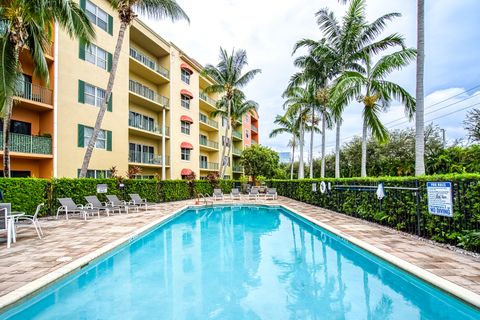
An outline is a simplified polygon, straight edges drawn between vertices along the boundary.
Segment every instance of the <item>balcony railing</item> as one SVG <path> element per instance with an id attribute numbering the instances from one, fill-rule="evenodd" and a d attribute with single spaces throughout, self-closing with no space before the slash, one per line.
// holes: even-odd
<path id="1" fill-rule="evenodd" d="M 217 163 L 210 162 L 200 161 L 200 167 L 201 169 L 218 170 L 219 168 L 219 164 Z"/>
<path id="2" fill-rule="evenodd" d="M 200 145 L 216 149 L 218 149 L 219 144 L 217 143 L 219 142 L 212 141 L 205 138 L 201 136 L 200 135 L 199 143 L 200 141 Z"/>
<path id="3" fill-rule="evenodd" d="M 52 90 L 37 84 L 34 84 L 23 80 L 19 82 L 18 87 L 16 94 L 17 97 L 29 100 L 46 104 L 52 105 Z"/>
<path id="4" fill-rule="evenodd" d="M 258 133 L 258 128 L 254 125 L 252 123 L 251 127 L 251 131 L 254 132 Z"/>
<path id="5" fill-rule="evenodd" d="M 237 155 L 240 156 L 242 152 L 242 150 L 238 148 L 233 147 L 232 150 L 233 155 Z"/>
<path id="6" fill-rule="evenodd" d="M 232 136 L 239 139 L 242 139 L 242 133 L 238 131 L 234 130 L 233 132 L 232 130 Z"/>
<path id="7" fill-rule="evenodd" d="M 206 124 L 212 127 L 217 128 L 218 128 L 218 122 L 213 120 L 209 119 L 207 115 L 201 113 L 199 114 L 200 122 L 201 122 Z"/>
<path id="8" fill-rule="evenodd" d="M 235 172 L 243 172 L 243 166 L 239 165 L 233 165 L 232 169 L 234 173 Z"/>
<path id="9" fill-rule="evenodd" d="M 39 154 L 52 155 L 52 139 L 49 137 L 45 137 L 28 135 L 15 133 L 10 133 L 10 152 L 17 152 L 33 154 Z M 3 133 L 0 133 L 0 141 L 3 141 Z M 0 143 L 0 150 L 3 150 L 3 143 Z"/>
<path id="10" fill-rule="evenodd" d="M 159 65 L 153 60 L 141 53 L 137 50 L 133 48 L 130 48 L 130 56 L 145 66 L 169 79 L 169 71 L 165 68 Z"/>
<path id="11" fill-rule="evenodd" d="M 129 154 L 129 162 L 136 163 L 148 164 L 157 165 L 162 165 L 162 156 L 160 155 L 149 153 L 144 153 L 136 151 L 130 151 Z M 166 156 L 165 159 L 165 164 L 167 167 L 170 163 L 170 160 L 168 156 Z"/>
<path id="12" fill-rule="evenodd" d="M 129 90 L 145 98 L 154 102 L 158 103 L 167 108 L 169 107 L 169 100 L 168 98 L 158 94 L 153 90 L 142 84 L 133 80 L 129 80 Z"/>
<path id="13" fill-rule="evenodd" d="M 201 91 L 199 95 L 200 99 L 216 107 L 217 101 L 211 98 L 205 93 Z"/>
<path id="14" fill-rule="evenodd" d="M 157 124 L 156 123 L 152 125 L 148 123 L 142 123 L 133 119 L 129 118 L 129 126 L 132 127 L 143 130 L 151 132 L 157 134 L 162 134 L 162 126 L 161 126 Z M 169 137 L 169 127 L 165 126 L 165 135 Z"/>

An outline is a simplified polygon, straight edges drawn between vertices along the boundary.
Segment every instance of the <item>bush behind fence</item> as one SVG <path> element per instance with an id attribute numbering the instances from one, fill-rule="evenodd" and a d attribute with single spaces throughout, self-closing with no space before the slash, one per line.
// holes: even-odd
<path id="1" fill-rule="evenodd" d="M 460 246 L 473 251 L 480 251 L 480 175 L 450 175 L 428 176 L 418 178 L 410 177 L 401 178 L 397 177 L 330 179 L 278 180 L 268 181 L 269 186 L 277 188 L 278 194 L 297 200 L 366 220 L 440 242 Z M 454 214 L 452 218 L 428 214 L 426 183 L 430 181 L 452 181 L 453 210 Z M 404 189 L 385 189 L 385 197 L 379 202 L 376 193 L 376 188 L 380 182 L 386 187 L 399 187 Z M 324 194 L 320 190 L 321 181 L 331 185 L 331 190 L 326 190 Z M 317 184 L 317 192 L 313 191 L 312 184 Z M 413 189 L 418 188 L 418 193 Z"/>

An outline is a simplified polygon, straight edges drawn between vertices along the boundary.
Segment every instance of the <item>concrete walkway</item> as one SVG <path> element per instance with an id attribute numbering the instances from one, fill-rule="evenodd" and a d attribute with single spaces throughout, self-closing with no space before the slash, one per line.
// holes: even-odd
<path id="1" fill-rule="evenodd" d="M 131 233 L 139 228 L 168 215 L 185 206 L 194 204 L 193 200 L 159 204 L 154 210 L 134 212 L 127 214 L 97 217 L 84 221 L 76 217 L 68 220 L 45 219 L 41 221 L 45 236 L 43 240 L 38 239 L 33 228 L 19 228 L 17 242 L 8 250 L 5 243 L 0 243 L 0 297 L 5 295 L 99 248 Z M 346 234 L 361 240 L 471 291 L 480 294 L 480 260 L 415 238 L 409 235 L 333 212 L 286 198 L 282 197 L 278 200 L 265 202 L 283 204 L 299 212 L 331 226 Z M 244 201 L 252 204 L 256 201 Z"/>

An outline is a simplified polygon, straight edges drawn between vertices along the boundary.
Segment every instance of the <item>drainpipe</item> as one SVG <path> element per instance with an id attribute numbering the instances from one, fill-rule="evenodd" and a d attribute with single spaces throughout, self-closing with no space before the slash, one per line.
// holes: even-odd
<path id="1" fill-rule="evenodd" d="M 166 180 L 166 160 L 165 149 L 166 151 L 165 144 L 165 136 L 166 130 L 165 125 L 166 121 L 165 120 L 166 115 L 165 106 L 162 110 L 162 180 Z"/>

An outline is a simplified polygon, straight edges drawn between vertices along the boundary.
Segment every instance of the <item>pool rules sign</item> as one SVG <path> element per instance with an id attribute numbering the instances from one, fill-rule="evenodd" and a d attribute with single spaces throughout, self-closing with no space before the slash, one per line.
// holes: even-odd
<path id="1" fill-rule="evenodd" d="M 451 182 L 427 182 L 428 208 L 429 213 L 436 215 L 444 216 L 449 217 L 453 217 L 452 191 Z"/>

